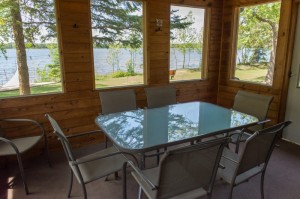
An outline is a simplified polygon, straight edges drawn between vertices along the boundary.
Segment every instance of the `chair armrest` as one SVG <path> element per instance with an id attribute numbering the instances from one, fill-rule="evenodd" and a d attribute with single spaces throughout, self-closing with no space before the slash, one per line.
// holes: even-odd
<path id="1" fill-rule="evenodd" d="M 240 162 L 234 160 L 228 157 L 222 155 L 222 158 L 226 159 L 236 164 L 239 164 Z M 220 165 L 222 169 L 222 166 L 225 167 L 224 165 Z"/>
<path id="2" fill-rule="evenodd" d="M 220 164 L 219 163 L 218 168 L 223 169 L 227 168 L 223 165 L 221 164 Z"/>
<path id="3" fill-rule="evenodd" d="M 76 134 L 72 135 L 68 135 L 65 137 L 69 138 L 73 138 L 76 137 L 83 136 L 96 133 L 101 132 L 103 131 L 100 130 L 94 130 L 96 131 L 92 131 Z"/>
<path id="4" fill-rule="evenodd" d="M 139 176 L 150 188 L 151 186 L 151 190 L 156 190 L 159 188 L 151 182 L 141 171 L 132 161 L 128 161 L 123 164 L 126 165 L 128 164 Z M 125 165 L 124 167 L 126 167 Z"/>
<path id="5" fill-rule="evenodd" d="M 30 119 L 12 119 L 9 118 L 5 119 L 0 119 L 0 121 L 9 122 L 27 122 L 32 123 L 39 127 L 41 130 L 43 136 L 45 136 L 45 131 L 43 126 L 38 122 L 34 120 Z"/>
<path id="6" fill-rule="evenodd" d="M 120 151 L 119 151 L 105 155 L 92 158 L 87 158 L 84 160 L 80 161 L 72 162 L 72 165 L 77 165 L 89 162 L 95 161 L 101 159 L 102 159 L 116 155 L 129 155 L 133 158 L 136 163 L 138 163 L 138 161 L 136 157 L 129 153 L 124 152 Z M 124 156 L 125 158 L 127 157 L 125 156 Z"/>
<path id="7" fill-rule="evenodd" d="M 111 156 L 123 154 L 121 151 L 117 151 L 119 152 L 112 153 L 105 155 L 92 158 L 87 158 L 84 160 L 80 161 L 72 162 L 72 165 L 76 165 L 85 163 L 90 162 L 101 159 L 106 158 Z"/>

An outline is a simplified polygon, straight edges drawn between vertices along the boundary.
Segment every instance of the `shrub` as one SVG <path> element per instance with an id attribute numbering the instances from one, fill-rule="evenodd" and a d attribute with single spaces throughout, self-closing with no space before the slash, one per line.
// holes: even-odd
<path id="1" fill-rule="evenodd" d="M 112 78 L 117 78 L 130 76 L 134 76 L 137 74 L 135 73 L 121 71 L 117 71 L 113 73 L 112 74 Z"/>

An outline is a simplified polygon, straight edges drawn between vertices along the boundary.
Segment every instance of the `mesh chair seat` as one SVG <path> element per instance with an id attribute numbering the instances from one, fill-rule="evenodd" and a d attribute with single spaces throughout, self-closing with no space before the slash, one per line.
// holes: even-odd
<path id="1" fill-rule="evenodd" d="M 83 179 L 84 183 L 87 183 L 103 177 L 113 173 L 116 171 L 121 170 L 124 162 L 128 160 L 121 154 L 118 155 L 110 156 L 106 158 L 104 158 L 90 162 L 83 163 L 78 165 L 80 171 Z M 107 148 L 95 153 L 76 159 L 76 162 L 80 162 L 85 161 L 91 159 L 96 159 L 96 158 L 114 153 L 119 151 L 113 146 L 108 148 Z M 69 163 L 78 181 L 79 182 L 81 181 L 80 180 L 71 161 L 69 161 Z"/>
<path id="2" fill-rule="evenodd" d="M 23 153 L 35 146 L 40 140 L 41 140 L 42 136 L 31 136 L 33 137 L 28 137 L 13 139 L 9 140 L 15 144 L 19 151 L 19 153 Z M 0 142 L 0 156 L 15 155 L 16 155 L 16 151 L 8 144 L 3 142 Z"/>

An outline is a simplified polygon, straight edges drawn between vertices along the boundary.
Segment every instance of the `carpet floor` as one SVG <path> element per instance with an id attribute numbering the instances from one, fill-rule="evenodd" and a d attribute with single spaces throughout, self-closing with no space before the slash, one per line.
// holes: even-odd
<path id="1" fill-rule="evenodd" d="M 67 192 L 70 172 L 66 158 L 62 152 L 51 152 L 51 159 L 53 167 L 49 168 L 45 159 L 41 156 L 25 160 L 24 162 L 25 172 L 29 188 L 30 194 L 26 196 L 22 183 L 18 174 L 18 168 L 14 163 L 10 163 L 6 166 L 0 165 L 1 172 L 0 175 L 0 199 L 58 199 L 67 198 Z M 300 146 L 284 141 L 280 141 L 280 147 L 276 147 L 272 155 L 266 172 L 265 181 L 265 199 L 300 199 Z M 97 198 L 112 199 L 117 199 L 122 198 L 122 179 L 116 180 L 112 174 L 106 182 L 104 178 L 87 184 L 87 193 L 89 199 Z M 233 195 L 233 199 L 260 199 L 260 175 L 234 188 Z M 219 181 L 215 184 L 212 196 L 213 199 L 222 199 L 228 197 L 229 189 L 229 185 L 222 181 Z M 137 198 L 138 190 L 138 185 L 128 173 L 127 190 L 129 199 Z M 83 194 L 80 186 L 74 178 L 73 188 L 71 198 L 83 198 Z M 76 149 L 75 154 L 79 156 L 92 151 L 102 148 L 103 145 L 88 147 L 84 149 Z M 156 160 L 147 160 L 147 166 L 152 166 Z M 120 178 L 123 178 L 120 171 Z"/>

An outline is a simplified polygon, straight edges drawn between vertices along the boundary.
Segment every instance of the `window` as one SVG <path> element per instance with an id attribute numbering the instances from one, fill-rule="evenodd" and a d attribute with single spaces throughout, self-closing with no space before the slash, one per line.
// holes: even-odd
<path id="1" fill-rule="evenodd" d="M 197 8 L 178 6 L 171 6 L 171 24 L 170 67 L 170 81 L 177 81 L 186 80 L 201 79 L 205 78 L 206 58 L 206 46 L 207 40 L 206 35 L 205 20 L 207 20 L 206 14 L 206 10 L 201 8 Z"/>
<path id="2" fill-rule="evenodd" d="M 56 25 L 54 7 L 54 0 L 43 1 L 27 0 L 2 0 L 0 3 L 0 98 L 22 95 L 38 94 L 43 93 L 58 92 L 62 92 L 60 65 L 60 60 L 58 50 Z"/>
<path id="3" fill-rule="evenodd" d="M 277 45 L 278 29 L 281 3 L 279 2 L 263 4 L 255 6 L 244 7 L 238 8 L 238 13 L 237 42 L 235 52 L 234 61 L 233 59 L 234 64 L 233 79 L 244 81 L 253 82 L 272 86 L 275 63 L 276 49 Z"/>
<path id="4" fill-rule="evenodd" d="M 96 88 L 101 88 L 123 86 L 140 84 L 144 84 L 143 70 L 144 72 L 143 49 L 143 24 L 142 26 L 143 18 L 143 6 L 142 2 L 128 1 L 124 0 L 112 1 L 105 0 L 101 1 L 97 0 L 91 0 L 91 12 L 92 28 L 93 46 L 94 62 L 95 80 Z"/>

